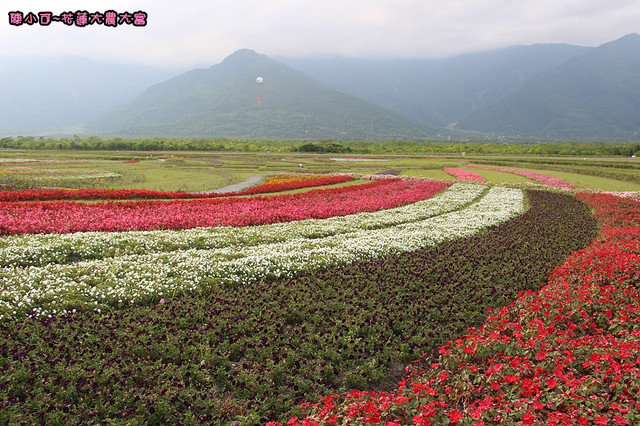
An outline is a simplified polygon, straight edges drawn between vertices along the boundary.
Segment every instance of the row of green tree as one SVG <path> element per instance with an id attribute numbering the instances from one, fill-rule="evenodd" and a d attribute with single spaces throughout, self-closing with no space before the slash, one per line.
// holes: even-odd
<path id="1" fill-rule="evenodd" d="M 182 151 L 281 152 L 335 153 L 388 154 L 417 154 L 474 155 L 495 154 L 549 156 L 640 156 L 640 143 L 597 142 L 531 143 L 454 142 L 430 141 L 346 141 L 342 142 L 328 141 L 311 142 L 287 140 L 241 140 L 221 138 L 130 138 L 115 137 L 109 139 L 93 136 L 82 138 L 78 136 L 55 138 L 47 137 L 19 136 L 0 138 L 0 149 L 51 150 L 158 151 Z"/>

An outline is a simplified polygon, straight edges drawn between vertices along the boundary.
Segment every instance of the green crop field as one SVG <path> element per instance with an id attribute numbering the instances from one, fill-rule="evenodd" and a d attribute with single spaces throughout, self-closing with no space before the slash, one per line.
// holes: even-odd
<path id="1" fill-rule="evenodd" d="M 531 159 L 522 157 L 432 158 L 421 156 L 342 154 L 262 153 L 157 152 L 53 151 L 6 151 L 0 151 L 0 183 L 5 187 L 31 188 L 44 187 L 87 188 L 134 188 L 170 191 L 201 191 L 214 189 L 243 181 L 251 176 L 259 175 L 265 177 L 280 173 L 330 173 L 335 172 L 365 174 L 393 172 L 402 176 L 426 177 L 431 179 L 452 180 L 451 176 L 443 171 L 443 167 L 461 167 L 467 164 L 497 164 L 528 171 L 535 171 L 558 177 L 584 189 L 609 191 L 640 191 L 640 172 L 630 166 L 640 167 L 640 160 L 621 158 L 603 158 L 575 159 L 584 162 L 584 167 L 575 164 L 557 165 L 567 161 L 566 157 L 537 159 L 538 167 L 532 167 Z M 493 184 L 531 182 L 531 180 L 514 174 L 485 170 L 474 170 Z M 349 158 L 366 161 L 338 161 Z"/>

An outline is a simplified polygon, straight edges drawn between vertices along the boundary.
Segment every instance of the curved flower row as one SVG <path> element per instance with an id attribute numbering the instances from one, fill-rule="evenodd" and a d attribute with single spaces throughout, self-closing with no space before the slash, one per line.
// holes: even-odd
<path id="1" fill-rule="evenodd" d="M 358 185 L 270 197 L 172 201 L 101 202 L 91 204 L 67 201 L 53 202 L 0 203 L 0 234 L 10 235 L 34 233 L 55 233 L 168 229 L 184 229 L 202 227 L 255 225 L 313 218 L 325 218 L 394 207 L 427 198 L 439 192 L 450 184 L 445 182 L 385 180 Z"/>
<path id="2" fill-rule="evenodd" d="M 486 182 L 486 179 L 482 176 L 478 174 L 461 168 L 453 167 L 444 167 L 444 171 L 459 180 L 464 180 L 482 182 Z"/>
<path id="3" fill-rule="evenodd" d="M 404 222 L 407 217 L 431 215 L 450 210 L 451 199 L 444 194 L 413 207 L 418 211 L 414 213 L 407 209 L 398 211 L 398 224 L 379 229 L 363 229 L 353 232 L 345 232 L 344 225 L 336 221 L 336 226 L 342 228 L 322 238 L 311 233 L 301 237 L 298 229 L 292 225 L 290 236 L 282 233 L 283 241 L 250 245 L 238 244 L 231 240 L 228 246 L 211 249 L 186 249 L 169 253 L 165 252 L 126 255 L 102 260 L 90 260 L 69 264 L 49 264 L 39 267 L 7 267 L 0 269 L 3 288 L 0 309 L 3 315 L 16 315 L 20 312 L 42 315 L 80 308 L 102 309 L 108 306 L 152 301 L 183 292 L 192 292 L 211 285 L 244 284 L 264 280 L 291 276 L 308 270 L 347 263 L 357 259 L 373 258 L 432 245 L 448 239 L 471 235 L 484 228 L 503 222 L 523 211 L 523 194 L 520 190 L 495 187 L 478 201 L 460 210 L 413 222 Z M 478 194 L 476 189 L 460 200 L 457 205 L 463 205 Z M 262 226 L 251 229 L 259 239 Z"/>
<path id="4" fill-rule="evenodd" d="M 204 198 L 209 197 L 203 194 L 193 194 L 185 192 L 171 192 L 135 189 L 100 189 L 82 188 L 80 189 L 36 189 L 14 190 L 0 191 L 0 202 L 36 201 L 61 200 L 84 200 L 101 199 L 110 200 L 133 199 L 161 199 Z"/>
<path id="5" fill-rule="evenodd" d="M 99 200 L 152 199 L 188 199 L 217 198 L 221 197 L 276 192 L 318 186 L 331 185 L 355 179 L 353 177 L 344 175 L 338 176 L 314 175 L 308 175 L 308 178 L 304 176 L 288 179 L 279 179 L 271 178 L 261 185 L 256 186 L 240 192 L 224 193 L 195 193 L 179 191 L 160 191 L 136 189 L 92 189 L 88 188 L 74 189 L 37 189 L 0 191 L 0 202 L 35 201 L 62 200 Z"/>
<path id="6" fill-rule="evenodd" d="M 440 348 L 440 358 L 423 370 L 417 366 L 406 368 L 410 373 L 394 393 L 353 391 L 343 397 L 332 395 L 311 406 L 307 420 L 291 419 L 290 424 L 365 424 L 384 423 L 388 425 L 409 424 L 466 424 L 479 426 L 497 423 L 520 424 L 608 424 L 627 425 L 638 424 L 640 418 L 640 285 L 640 203 L 603 194 L 582 194 L 576 196 L 594 209 L 603 226 L 600 236 L 588 247 L 573 254 L 551 274 L 548 284 L 539 291 L 523 293 L 517 301 L 488 317 L 483 326 Z"/>
<path id="7" fill-rule="evenodd" d="M 519 175 L 538 182 L 544 185 L 552 187 L 568 189 L 576 188 L 577 186 L 560 178 L 550 176 L 543 173 L 504 168 L 490 166 L 470 165 L 467 166 L 481 169 L 499 171 Z"/>
<path id="8" fill-rule="evenodd" d="M 485 186 L 457 183 L 436 197 L 399 207 L 372 212 L 363 212 L 351 215 L 270 224 L 261 226 L 196 228 L 184 230 L 114 232 L 89 232 L 66 234 L 36 234 L 9 236 L 0 239 L 0 267 L 42 266 L 51 263 L 70 263 L 82 260 L 94 260 L 112 257 L 195 249 L 205 250 L 234 247 L 244 247 L 283 242 L 293 238 L 320 238 L 363 230 L 368 230 L 414 222 L 459 209 L 477 199 L 486 190 Z"/>
<path id="9" fill-rule="evenodd" d="M 297 182 L 303 182 L 313 180 L 326 178 L 328 175 L 316 174 L 309 174 L 287 173 L 280 174 L 271 176 L 265 180 L 263 184 L 277 184 Z"/>
<path id="10" fill-rule="evenodd" d="M 310 187 L 332 185 L 355 179 L 353 177 L 344 175 L 338 176 L 328 176 L 314 175 L 309 179 L 297 179 L 278 181 L 277 180 L 273 181 L 268 180 L 262 184 L 236 193 L 233 195 L 250 195 L 255 194 L 277 192 Z"/>

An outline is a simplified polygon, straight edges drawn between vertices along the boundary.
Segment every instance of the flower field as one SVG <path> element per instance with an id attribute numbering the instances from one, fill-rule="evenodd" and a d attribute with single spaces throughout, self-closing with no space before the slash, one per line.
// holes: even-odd
<path id="1" fill-rule="evenodd" d="M 17 218 L 18 204 L 36 206 L 33 224 L 46 213 L 45 205 L 77 205 L 102 208 L 118 206 L 190 209 L 198 202 L 217 207 L 208 214 L 238 211 L 235 226 L 179 226 L 175 229 L 75 232 L 54 215 L 44 231 L 6 232 L 21 223 L 16 219 L 0 239 L 0 366 L 0 422 L 32 423 L 211 424 L 257 424 L 311 416 L 317 421 L 377 419 L 372 405 L 357 413 L 340 397 L 322 399 L 323 407 L 301 408 L 299 404 L 337 393 L 360 398 L 378 397 L 380 390 L 391 390 L 404 375 L 404 365 L 432 352 L 470 327 L 482 324 L 488 308 L 507 311 L 518 292 L 535 293 L 565 256 L 587 245 L 597 234 L 597 223 L 584 203 L 568 195 L 467 183 L 383 179 L 367 184 L 281 196 L 226 200 L 152 201 L 97 203 L 49 202 L 3 203 Z M 248 219 L 242 203 L 261 201 L 257 224 Z M 352 389 L 376 389 L 375 395 L 348 391 Z M 452 378 L 456 366 L 446 372 Z"/>
<path id="2" fill-rule="evenodd" d="M 481 425 L 498 423 L 515 424 L 561 424 L 634 425 L 640 422 L 640 306 L 640 203 L 606 194 L 582 194 L 576 196 L 594 209 L 594 214 L 603 225 L 599 237 L 584 249 L 575 252 L 550 274 L 548 283 L 539 291 L 526 290 L 511 304 L 491 313 L 482 326 L 470 329 L 467 334 L 440 347 L 438 360 L 425 358 L 423 363 L 412 368 L 408 377 L 399 383 L 399 389 L 390 393 L 353 391 L 343 395 L 330 395 L 319 403 L 305 404 L 313 415 L 304 421 L 294 418 L 287 424 L 343 423 L 358 424 L 439 424 L 448 423 Z"/>
<path id="3" fill-rule="evenodd" d="M 315 220 L 242 228 L 213 228 L 179 232 L 172 231 L 114 234 L 94 233 L 63 236 L 30 236 L 7 239 L 1 255 L 3 268 L 0 272 L 3 284 L 0 315 L 18 315 L 18 310 L 38 317 L 75 309 L 90 309 L 101 310 L 108 306 L 154 301 L 169 295 L 195 291 L 215 285 L 246 284 L 265 280 L 292 276 L 305 271 L 414 250 L 450 239 L 471 235 L 486 227 L 495 225 L 523 212 L 521 190 L 497 187 L 485 192 L 483 186 L 458 184 L 440 196 L 386 211 Z"/>

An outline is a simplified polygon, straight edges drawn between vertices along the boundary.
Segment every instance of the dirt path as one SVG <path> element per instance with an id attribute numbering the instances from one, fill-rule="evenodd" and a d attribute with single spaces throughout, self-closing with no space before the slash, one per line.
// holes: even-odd
<path id="1" fill-rule="evenodd" d="M 261 183 L 265 180 L 264 176 L 260 175 L 255 175 L 250 177 L 244 181 L 234 184 L 223 187 L 213 190 L 208 191 L 204 191 L 198 192 L 207 194 L 212 193 L 218 193 L 239 192 L 246 189 L 257 185 Z"/>

